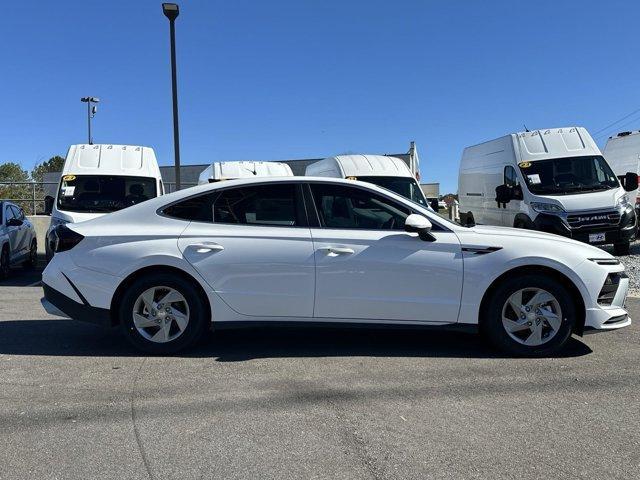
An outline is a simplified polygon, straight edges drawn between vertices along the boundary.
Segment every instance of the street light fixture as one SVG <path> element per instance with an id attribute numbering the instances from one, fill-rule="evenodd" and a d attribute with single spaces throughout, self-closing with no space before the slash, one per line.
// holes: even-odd
<path id="1" fill-rule="evenodd" d="M 170 27 L 171 70 L 172 76 L 173 117 L 174 137 L 175 172 L 175 187 L 177 191 L 181 188 L 180 174 L 180 163 L 179 140 L 178 113 L 177 86 L 176 60 L 175 43 L 175 20 L 179 14 L 179 5 L 172 3 L 163 3 L 162 6 L 164 15 L 169 19 Z"/>
<path id="2" fill-rule="evenodd" d="M 87 110 L 88 132 L 88 143 L 92 145 L 91 126 L 91 120 L 95 115 L 97 111 L 97 107 L 95 104 L 99 103 L 99 98 L 95 97 L 82 97 L 81 102 L 87 103 Z"/>

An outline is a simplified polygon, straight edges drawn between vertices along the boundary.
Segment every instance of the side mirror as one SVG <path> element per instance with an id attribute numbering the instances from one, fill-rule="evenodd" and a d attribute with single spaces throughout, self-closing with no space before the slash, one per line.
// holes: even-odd
<path id="1" fill-rule="evenodd" d="M 499 204 L 505 204 L 510 202 L 513 198 L 513 189 L 505 184 L 502 184 L 495 188 L 496 196 L 495 201 Z"/>
<path id="2" fill-rule="evenodd" d="M 439 203 L 437 198 L 435 198 L 428 201 L 432 209 L 436 212 L 438 212 L 439 208 Z"/>
<path id="3" fill-rule="evenodd" d="M 54 198 L 50 196 L 46 196 L 44 199 L 44 211 L 45 215 L 51 215 L 52 213 Z"/>
<path id="4" fill-rule="evenodd" d="M 623 177 L 623 182 L 622 180 L 624 190 L 628 192 L 638 189 L 638 175 L 632 172 L 627 172 Z"/>
<path id="5" fill-rule="evenodd" d="M 524 197 L 522 187 L 519 185 L 517 185 L 512 188 L 512 196 L 513 200 L 523 200 Z"/>
<path id="6" fill-rule="evenodd" d="M 15 218 L 10 218 L 7 222 L 7 226 L 14 227 L 18 227 L 22 225 L 23 225 L 23 221 L 19 219 L 14 217 Z"/>
<path id="7" fill-rule="evenodd" d="M 424 241 L 434 241 L 437 239 L 430 233 L 432 226 L 431 222 L 425 217 L 421 215 L 417 214 L 410 214 L 405 221 L 405 231 L 412 233 L 418 233 L 419 238 Z"/>

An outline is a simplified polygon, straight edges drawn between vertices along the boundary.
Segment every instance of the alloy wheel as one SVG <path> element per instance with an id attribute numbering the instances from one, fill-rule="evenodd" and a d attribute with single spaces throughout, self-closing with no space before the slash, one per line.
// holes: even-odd
<path id="1" fill-rule="evenodd" d="M 162 343 L 171 342 L 183 334 L 189 323 L 189 306 L 184 296 L 178 290 L 165 286 L 156 286 L 148 289 L 138 296 L 134 304 L 133 313 L 133 322 L 139 334 L 151 342 Z"/>
<path id="2" fill-rule="evenodd" d="M 562 311 L 558 300 L 549 292 L 540 288 L 524 288 L 513 293 L 507 300 L 502 309 L 502 323 L 505 330 L 512 339 L 521 344 L 528 346 L 540 346 L 550 341 L 558 333 L 562 324 Z"/>

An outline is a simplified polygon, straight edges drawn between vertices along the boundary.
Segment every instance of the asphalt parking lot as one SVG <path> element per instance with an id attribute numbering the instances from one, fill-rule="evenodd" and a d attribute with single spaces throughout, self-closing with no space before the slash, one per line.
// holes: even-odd
<path id="1" fill-rule="evenodd" d="M 537 478 L 637 479 L 640 468 L 640 328 L 637 323 L 621 331 L 575 339 L 562 358 L 534 359 L 505 358 L 485 346 L 474 335 L 427 331 L 342 330 L 244 330 L 219 332 L 190 354 L 173 358 L 141 356 L 126 344 L 120 333 L 47 315 L 39 305 L 39 287 L 0 286 L 0 426 L 0 479 L 161 479 L 166 478 L 275 479 L 338 478 L 342 479 Z M 632 317 L 640 319 L 640 299 L 628 300 Z"/>

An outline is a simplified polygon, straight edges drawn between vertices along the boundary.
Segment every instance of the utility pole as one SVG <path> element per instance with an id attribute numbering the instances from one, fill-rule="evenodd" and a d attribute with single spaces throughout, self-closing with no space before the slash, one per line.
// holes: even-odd
<path id="1" fill-rule="evenodd" d="M 179 134 L 178 111 L 177 86 L 176 58 L 175 41 L 175 20 L 179 14 L 179 8 L 177 4 L 169 3 L 163 3 L 162 6 L 164 15 L 169 19 L 170 29 L 171 72 L 172 78 L 172 91 L 173 113 L 174 144 L 175 166 L 175 187 L 177 191 L 181 188 L 180 167 Z"/>
<path id="2" fill-rule="evenodd" d="M 99 98 L 93 97 L 87 96 L 89 97 L 82 97 L 80 102 L 87 103 L 87 111 L 88 133 L 88 142 L 91 146 L 93 143 L 91 132 L 91 120 L 95 115 L 97 111 L 97 107 L 95 104 L 99 103 Z"/>

